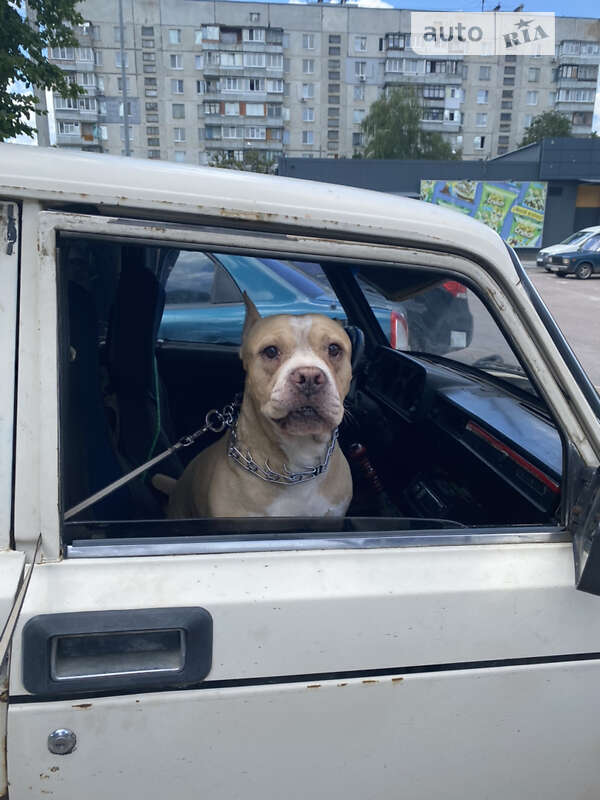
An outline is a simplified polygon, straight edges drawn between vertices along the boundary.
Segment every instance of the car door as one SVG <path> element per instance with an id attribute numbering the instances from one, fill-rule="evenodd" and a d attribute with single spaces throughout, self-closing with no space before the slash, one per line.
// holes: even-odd
<path id="1" fill-rule="evenodd" d="M 588 471 L 597 468 L 600 436 L 595 413 L 538 314 L 523 279 L 506 280 L 510 261 L 484 269 L 463 256 L 344 241 L 303 239 L 253 232 L 169 226 L 30 210 L 28 219 L 40 229 L 25 242 L 20 304 L 36 313 L 21 319 L 15 511 L 15 545 L 26 551 L 41 530 L 45 561 L 35 568 L 13 643 L 8 734 L 10 798 L 179 798 L 341 798 L 359 800 L 403 796 L 416 800 L 433 798 L 593 797 L 597 790 L 597 743 L 600 599 L 574 590 L 572 542 L 567 526 L 578 486 L 565 485 L 562 524 L 509 528 L 450 530 L 331 532 L 321 520 L 298 534 L 283 520 L 261 535 L 241 523 L 232 535 L 202 536 L 202 523 L 177 524 L 136 521 L 118 523 L 122 537 L 103 539 L 103 524 L 63 523 L 59 486 L 59 366 L 65 347 L 58 338 L 57 296 L 57 246 L 65 236 L 89 236 L 187 247 L 342 260 L 348 269 L 357 261 L 436 268 L 477 288 L 502 324 L 560 423 L 565 452 Z M 349 297 L 345 311 L 361 311 L 358 298 Z M 41 252 L 39 271 L 32 253 Z"/>
<path id="2" fill-rule="evenodd" d="M 0 307 L 0 371 L 3 383 L 3 390 L 0 394 L 0 630 L 2 634 L 0 641 L 0 796 L 6 794 L 7 788 L 6 757 L 6 720 L 8 693 L 8 648 L 11 629 L 9 618 L 23 574 L 25 554 L 12 549 L 12 499 L 15 389 L 15 351 L 17 335 L 17 305 L 19 270 L 19 250 L 20 206 L 15 200 L 6 199 L 0 201 L 0 273 L 2 277 L 2 300 Z"/>

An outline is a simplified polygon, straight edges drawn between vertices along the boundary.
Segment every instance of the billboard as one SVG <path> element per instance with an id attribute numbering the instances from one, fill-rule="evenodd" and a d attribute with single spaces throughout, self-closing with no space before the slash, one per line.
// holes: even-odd
<path id="1" fill-rule="evenodd" d="M 439 180 L 421 180 L 420 195 L 421 199 L 444 207 L 450 208 L 479 220 L 491 227 L 509 244 L 514 247 L 541 247 L 547 190 L 547 182 L 530 182 L 508 181 L 503 182 L 462 180 L 455 181 Z"/>

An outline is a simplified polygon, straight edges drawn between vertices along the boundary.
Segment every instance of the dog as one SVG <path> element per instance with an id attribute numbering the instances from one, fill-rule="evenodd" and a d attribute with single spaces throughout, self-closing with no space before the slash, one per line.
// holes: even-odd
<path id="1" fill-rule="evenodd" d="M 244 293 L 246 311 L 240 354 L 246 374 L 243 398 L 235 426 L 191 461 L 178 481 L 163 475 L 154 475 L 153 485 L 169 495 L 167 516 L 171 518 L 278 516 L 344 516 L 352 498 L 352 481 L 349 466 L 337 442 L 337 428 L 344 416 L 344 400 L 351 383 L 351 342 L 340 322 L 321 315 L 279 315 L 262 318 L 251 299 Z"/>

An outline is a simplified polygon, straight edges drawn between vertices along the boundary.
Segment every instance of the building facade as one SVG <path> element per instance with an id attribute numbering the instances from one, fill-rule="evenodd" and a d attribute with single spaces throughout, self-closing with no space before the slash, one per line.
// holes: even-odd
<path id="1" fill-rule="evenodd" d="M 575 136 L 591 134 L 600 60 L 600 20 L 556 17 L 556 56 L 446 56 L 442 58 L 419 57 L 410 47 L 410 11 L 323 4 L 283 4 L 197 0 L 123 0 L 127 127 L 125 131 L 118 0 L 85 0 L 79 9 L 88 22 L 80 28 L 80 48 L 52 48 L 49 57 L 87 90 L 87 96 L 74 101 L 54 96 L 55 135 L 57 145 L 117 153 L 125 152 L 126 135 L 133 156 L 203 164 L 219 157 L 241 159 L 246 150 L 259 150 L 269 160 L 279 157 L 350 157 L 364 145 L 361 124 L 372 102 L 396 85 L 412 85 L 423 100 L 423 128 L 440 132 L 465 159 L 486 159 L 516 148 L 533 116 L 554 108 L 570 118 Z"/>

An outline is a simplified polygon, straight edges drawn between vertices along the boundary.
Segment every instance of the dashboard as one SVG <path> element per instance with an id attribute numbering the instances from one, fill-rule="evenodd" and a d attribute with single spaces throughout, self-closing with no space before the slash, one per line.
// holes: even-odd
<path id="1" fill-rule="evenodd" d="M 414 474 L 408 476 L 403 493 L 403 503 L 408 513 L 457 519 L 467 524 L 493 523 L 504 505 L 511 524 L 520 518 L 523 523 L 544 521 L 555 517 L 559 505 L 562 468 L 562 445 L 558 431 L 547 416 L 532 402 L 482 374 L 447 366 L 386 348 L 380 348 L 369 368 L 367 393 L 386 409 L 388 414 L 403 424 L 403 440 L 413 448 L 415 465 Z M 421 459 L 416 447 L 428 455 Z"/>

